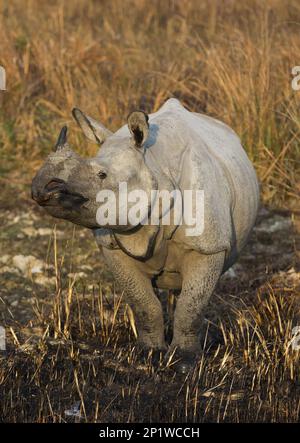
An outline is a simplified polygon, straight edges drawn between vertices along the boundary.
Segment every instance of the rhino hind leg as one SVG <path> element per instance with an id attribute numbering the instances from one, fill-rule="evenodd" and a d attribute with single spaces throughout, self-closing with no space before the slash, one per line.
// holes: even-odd
<path id="1" fill-rule="evenodd" d="M 105 258 L 116 281 L 122 290 L 124 290 L 125 301 L 130 305 L 134 313 L 138 336 L 138 349 L 144 349 L 146 354 L 150 349 L 159 351 L 166 349 L 164 333 L 164 324 L 162 306 L 154 292 L 150 279 L 143 275 L 135 265 L 130 257 L 126 257 L 122 252 L 114 250 L 109 250 L 105 249 L 104 254 Z"/>
<path id="2" fill-rule="evenodd" d="M 195 359 L 201 351 L 199 333 L 203 317 L 202 312 L 210 297 L 217 283 L 222 272 L 225 256 L 225 252 L 221 252 L 213 255 L 202 255 L 192 250 L 185 256 L 181 272 L 183 281 L 182 285 L 182 289 L 178 299 L 174 316 L 173 337 L 168 355 L 175 352 L 173 360 L 179 362 L 174 366 L 177 371 L 185 373 L 193 366 Z"/>

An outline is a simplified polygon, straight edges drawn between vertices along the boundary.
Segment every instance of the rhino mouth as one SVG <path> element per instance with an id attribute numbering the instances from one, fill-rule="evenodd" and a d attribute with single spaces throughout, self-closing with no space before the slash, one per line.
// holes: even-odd
<path id="1" fill-rule="evenodd" d="M 53 179 L 45 186 L 43 192 L 37 193 L 33 192 L 32 196 L 35 201 L 41 206 L 45 207 L 54 206 L 59 206 L 65 209 L 72 209 L 80 207 L 85 203 L 89 201 L 89 198 L 83 196 L 81 193 L 75 192 L 69 189 L 64 181 L 59 179 Z"/>
<path id="2" fill-rule="evenodd" d="M 40 206 L 61 206 L 66 209 L 70 208 L 74 209 L 74 206 L 80 206 L 89 201 L 90 200 L 79 193 L 71 192 L 65 190 L 63 191 L 56 191 L 49 194 L 42 200 L 38 202 Z"/>

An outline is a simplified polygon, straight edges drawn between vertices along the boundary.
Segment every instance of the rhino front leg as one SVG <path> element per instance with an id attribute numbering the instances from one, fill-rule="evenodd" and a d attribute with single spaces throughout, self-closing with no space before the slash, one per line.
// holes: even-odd
<path id="1" fill-rule="evenodd" d="M 169 352 L 173 352 L 176 347 L 176 352 L 175 357 L 180 359 L 176 369 L 182 372 L 188 371 L 193 363 L 195 356 L 201 351 L 199 334 L 202 320 L 202 312 L 210 297 L 215 287 L 222 272 L 225 257 L 225 253 L 221 252 L 213 255 L 204 255 L 191 251 L 185 256 L 181 270 L 183 283 L 181 292 L 178 299 L 174 317 L 173 338 Z"/>
<path id="2" fill-rule="evenodd" d="M 160 302 L 154 293 L 150 279 L 145 276 L 138 268 L 135 264 L 133 259 L 125 255 L 122 251 L 116 250 L 107 250 L 103 250 L 105 259 L 111 270 L 117 283 L 124 292 L 125 299 L 133 310 L 138 334 L 138 343 L 145 349 L 150 349 L 163 350 L 166 348 L 164 334 L 164 324 L 162 306 Z"/>

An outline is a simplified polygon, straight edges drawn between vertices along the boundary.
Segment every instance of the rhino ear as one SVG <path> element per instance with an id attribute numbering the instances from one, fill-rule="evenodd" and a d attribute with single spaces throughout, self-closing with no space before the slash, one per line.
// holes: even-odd
<path id="1" fill-rule="evenodd" d="M 144 144 L 148 137 L 149 131 L 149 124 L 148 122 L 149 118 L 147 114 L 146 114 L 142 111 L 135 111 L 131 113 L 130 113 L 127 119 L 128 127 L 134 139 L 136 147 L 140 147 Z"/>
<path id="2" fill-rule="evenodd" d="M 72 114 L 77 123 L 81 128 L 85 135 L 90 141 L 95 143 L 102 144 L 112 133 L 100 123 L 95 120 L 82 112 L 79 108 L 75 108 L 72 110 Z"/>

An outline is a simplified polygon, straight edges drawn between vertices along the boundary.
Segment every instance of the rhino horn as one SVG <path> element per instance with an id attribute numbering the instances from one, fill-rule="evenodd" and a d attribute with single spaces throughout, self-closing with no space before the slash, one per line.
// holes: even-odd
<path id="1" fill-rule="evenodd" d="M 55 152 L 63 149 L 64 147 L 67 143 L 67 126 L 63 126 L 63 127 L 60 132 L 57 142 L 54 148 L 54 150 Z"/>

